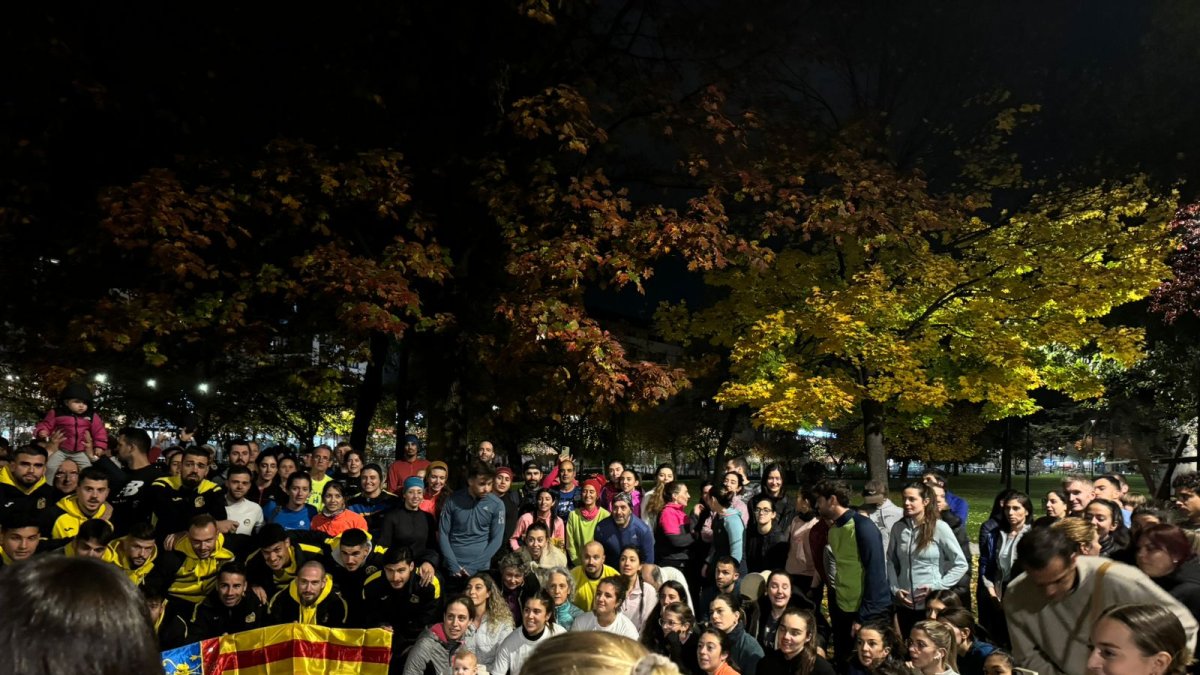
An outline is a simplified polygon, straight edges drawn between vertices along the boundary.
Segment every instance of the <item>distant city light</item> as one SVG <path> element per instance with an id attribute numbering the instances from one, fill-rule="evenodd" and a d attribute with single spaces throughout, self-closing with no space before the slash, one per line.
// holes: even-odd
<path id="1" fill-rule="evenodd" d="M 154 379 L 147 379 L 145 383 L 147 387 L 152 389 L 156 388 L 157 384 L 156 380 Z"/>
<path id="2" fill-rule="evenodd" d="M 108 376 L 103 373 L 97 373 L 94 377 L 94 381 L 102 384 L 107 382 Z"/>
<path id="3" fill-rule="evenodd" d="M 197 388 L 200 393 L 205 394 L 209 393 L 209 385 L 206 383 L 200 383 Z"/>

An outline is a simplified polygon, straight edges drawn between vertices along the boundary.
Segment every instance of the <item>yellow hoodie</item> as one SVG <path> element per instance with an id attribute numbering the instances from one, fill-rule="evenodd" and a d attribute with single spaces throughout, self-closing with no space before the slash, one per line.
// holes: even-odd
<path id="1" fill-rule="evenodd" d="M 64 555 L 67 557 L 78 557 L 78 555 L 74 540 L 73 542 L 68 543 L 64 549 Z M 117 563 L 114 553 L 110 548 L 106 548 L 103 555 L 102 561 L 108 563 L 116 565 Z"/>
<path id="2" fill-rule="evenodd" d="M 83 513 L 78 503 L 76 494 L 60 499 L 56 506 L 64 512 L 57 517 L 52 527 L 50 538 L 57 539 L 74 538 L 78 532 L 79 526 L 85 521 L 91 519 L 111 520 L 113 509 L 106 501 L 96 513 L 89 517 Z"/>
<path id="3" fill-rule="evenodd" d="M 312 606 L 305 606 L 299 597 L 297 581 L 293 580 L 288 587 L 288 593 L 292 600 L 296 602 L 299 612 L 298 623 L 305 625 L 317 625 L 317 609 L 328 597 L 332 591 L 334 586 L 333 581 L 330 575 L 326 575 L 324 587 L 315 601 Z"/>
<path id="4" fill-rule="evenodd" d="M 124 544 L 128 537 L 122 537 L 111 542 L 108 547 L 113 557 L 112 562 L 122 569 L 135 586 L 141 586 L 147 576 L 153 568 L 158 551 L 157 545 L 144 564 L 137 568 L 133 568 L 133 564 L 125 552 Z"/>
<path id="5" fill-rule="evenodd" d="M 176 573 L 175 580 L 168 589 L 168 595 L 184 600 L 193 604 L 199 603 L 215 584 L 218 570 L 224 563 L 234 560 L 234 554 L 223 547 L 224 539 L 219 533 L 215 550 L 210 557 L 202 560 L 197 557 L 190 540 L 186 537 L 182 537 L 173 548 L 184 556 L 184 561 Z"/>
<path id="6" fill-rule="evenodd" d="M 11 486 L 26 496 L 30 496 L 33 492 L 46 485 L 44 477 L 39 479 L 38 482 L 28 489 L 23 488 L 13 477 L 8 466 L 0 468 L 0 484 Z"/>

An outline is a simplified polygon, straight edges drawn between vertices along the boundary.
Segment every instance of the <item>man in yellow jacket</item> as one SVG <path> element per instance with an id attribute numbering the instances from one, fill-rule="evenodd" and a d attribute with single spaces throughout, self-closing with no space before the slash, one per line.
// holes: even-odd
<path id="1" fill-rule="evenodd" d="M 27 445 L 17 449 L 10 464 L 0 469 L 0 510 L 5 511 L 20 508 L 41 513 L 54 505 L 54 488 L 45 481 L 47 454 L 45 449 L 35 445 Z"/>
<path id="2" fill-rule="evenodd" d="M 114 563 L 123 570 L 135 586 L 142 586 L 148 574 L 153 570 L 158 553 L 158 548 L 153 535 L 153 527 L 148 523 L 142 522 L 134 525 L 126 536 L 116 539 L 109 544 L 109 550 L 112 552 Z"/>
<path id="3" fill-rule="evenodd" d="M 80 474 L 78 486 L 75 494 L 63 498 L 47 511 L 43 522 L 42 535 L 49 540 L 73 539 L 78 532 L 79 527 L 84 521 L 92 519 L 110 520 L 113 512 L 112 506 L 106 502 L 109 492 L 109 477 L 103 470 L 95 467 L 86 467 Z"/>
<path id="4" fill-rule="evenodd" d="M 191 520 L 185 536 L 174 543 L 174 550 L 161 553 L 146 581 L 146 585 L 164 591 L 169 598 L 193 604 L 201 602 L 215 585 L 219 568 L 225 563 L 235 559 L 235 554 L 224 547 L 224 537 L 218 532 L 216 520 L 206 514 L 200 514 Z"/>
<path id="5" fill-rule="evenodd" d="M 304 564 L 297 573 L 296 578 L 284 589 L 275 594 L 270 603 L 268 613 L 272 624 L 296 623 L 336 628 L 346 626 L 349 619 L 348 605 L 342 597 L 333 587 L 333 582 L 320 561 L 312 560 Z"/>

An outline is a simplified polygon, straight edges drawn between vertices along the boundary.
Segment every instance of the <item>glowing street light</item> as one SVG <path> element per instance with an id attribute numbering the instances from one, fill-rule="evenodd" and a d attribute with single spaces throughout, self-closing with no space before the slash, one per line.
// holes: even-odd
<path id="1" fill-rule="evenodd" d="M 94 377 L 94 381 L 98 383 L 103 384 L 107 382 L 108 376 L 104 373 L 97 373 Z"/>
<path id="2" fill-rule="evenodd" d="M 152 389 L 156 388 L 157 384 L 156 380 L 154 379 L 147 379 L 145 384 L 148 388 Z"/>
<path id="3" fill-rule="evenodd" d="M 197 388 L 201 394 L 207 394 L 209 391 L 209 385 L 206 383 L 200 383 Z"/>

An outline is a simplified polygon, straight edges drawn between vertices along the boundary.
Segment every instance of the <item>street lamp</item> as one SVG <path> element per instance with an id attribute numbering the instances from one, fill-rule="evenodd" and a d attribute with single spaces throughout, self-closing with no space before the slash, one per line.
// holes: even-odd
<path id="1" fill-rule="evenodd" d="M 106 383 L 108 378 L 105 373 L 97 373 L 94 377 L 94 381 L 98 383 L 102 384 Z"/>
<path id="2" fill-rule="evenodd" d="M 197 388 L 201 394 L 207 394 L 209 391 L 209 385 L 206 383 L 200 383 Z"/>
<path id="3" fill-rule="evenodd" d="M 155 389 L 157 385 L 157 383 L 155 379 L 147 379 L 145 383 L 147 387 L 151 389 Z"/>

